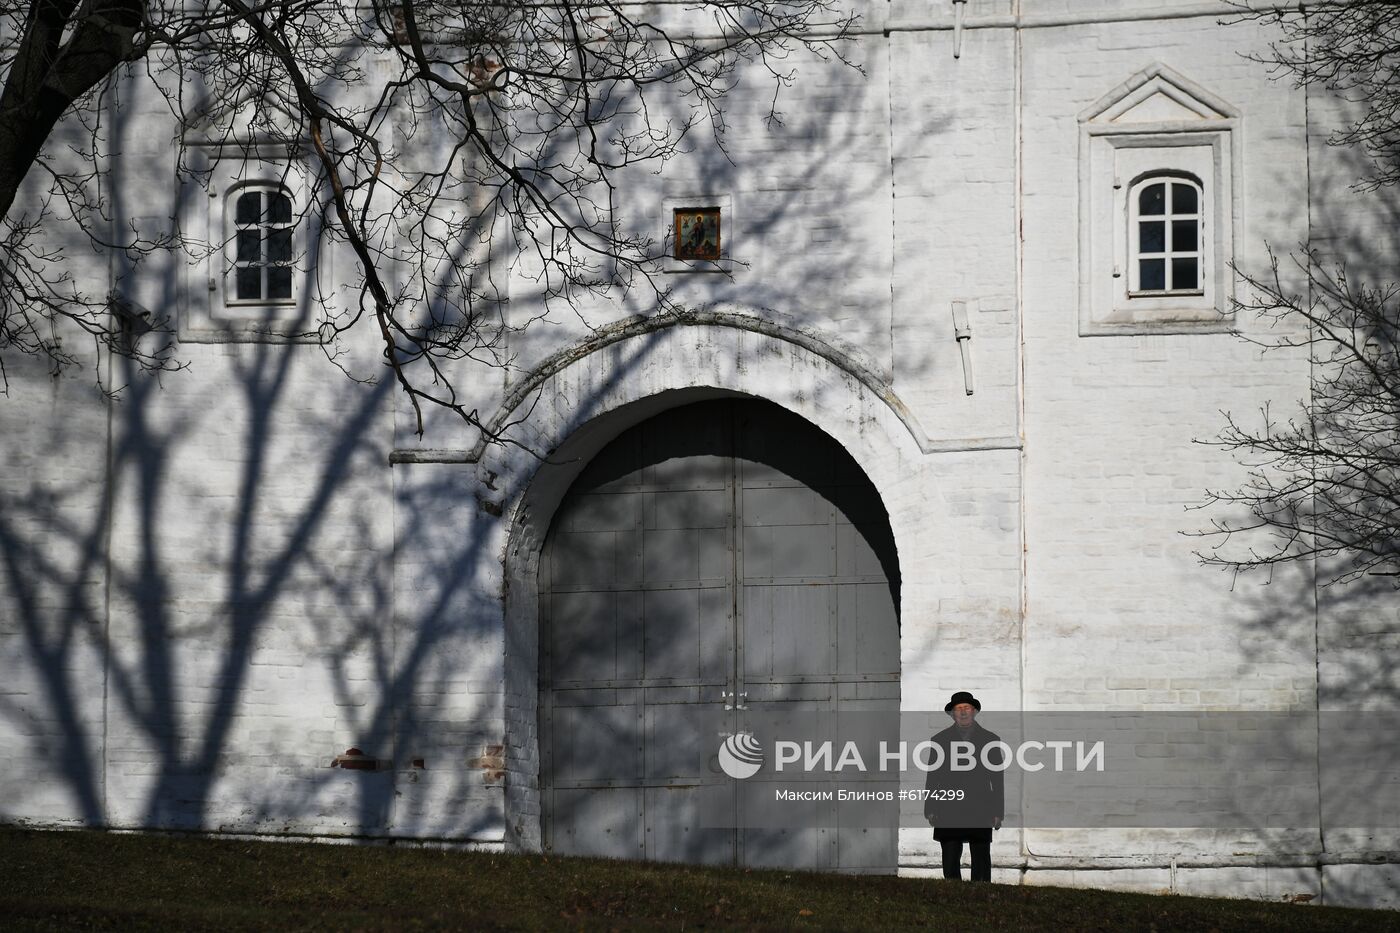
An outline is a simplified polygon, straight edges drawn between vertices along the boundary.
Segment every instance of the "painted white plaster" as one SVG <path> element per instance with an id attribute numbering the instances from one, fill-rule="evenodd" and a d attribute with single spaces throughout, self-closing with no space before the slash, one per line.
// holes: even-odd
<path id="1" fill-rule="evenodd" d="M 868 3 L 870 27 L 850 47 L 865 73 L 804 62 L 782 128 L 763 126 L 766 89 L 735 92 L 726 162 L 707 149 L 626 191 L 646 224 L 678 187 L 732 197 L 736 267 L 731 275 L 677 275 L 677 294 L 698 310 L 689 320 L 652 321 L 653 309 L 600 303 L 517 336 L 508 370 L 462 368 L 479 411 L 524 447 L 479 445 L 474 431 L 437 421 L 419 443 L 392 386 L 348 383 L 313 347 L 263 342 L 185 343 L 190 370 L 158 384 L 134 377 L 125 402 L 111 406 L 87 387 L 88 372 L 52 380 L 40 366 L 17 364 L 0 411 L 6 568 L 0 575 L 0 730 L 12 764 L 0 778 L 0 819 L 49 825 L 194 826 L 212 831 L 431 839 L 528 849 L 538 845 L 535 564 L 554 506 L 588 457 L 626 427 L 681 402 L 734 393 L 772 399 L 842 443 L 871 478 L 889 510 L 903 576 L 902 706 L 938 710 L 951 690 L 973 688 L 990 708 L 1309 709 L 1352 702 L 1394 708 L 1400 687 L 1381 659 L 1395 637 L 1372 610 L 1315 603 L 1313 580 L 1280 573 L 1266 589 L 1200 569 L 1182 532 L 1206 524 L 1184 508 L 1243 477 L 1227 456 L 1191 442 L 1220 430 L 1220 411 L 1290 403 L 1307 391 L 1305 358 L 1260 354 L 1219 327 L 1087 335 L 1079 211 L 1084 202 L 1082 114 L 1097 101 L 1127 101 L 1119 118 L 1149 119 L 1155 133 L 1188 115 L 1230 121 L 1229 258 L 1251 268 L 1314 231 L 1338 246 L 1372 243 L 1377 264 L 1395 254 L 1385 213 L 1346 189 L 1353 164 L 1322 141 L 1345 105 L 1277 83 L 1240 53 L 1270 41 L 1260 25 L 1220 26 L 1221 4 L 1154 0 L 972 0 L 954 60 L 951 4 Z M 1397 859 L 1382 839 L 1297 837 L 1237 858 L 1229 840 L 1202 833 L 1005 833 L 997 841 L 998 880 L 1388 905 Z M 127 212 L 152 223 L 180 215 L 168 159 L 153 157 L 171 130 L 157 101 L 132 93 L 119 176 L 145 202 Z M 922 875 L 938 864 L 929 831 L 901 833 L 901 871 Z M 950 306 L 967 302 L 977 391 L 967 396 Z M 1179 78 L 1136 100 L 1120 88 L 1159 63 Z M 179 292 L 130 281 L 142 303 L 181 315 Z M 389 764 L 375 773 L 328 767 L 350 745 Z M 74 269 L 100 292 L 114 283 L 106 260 Z M 516 323 L 538 311 L 520 300 L 507 314 Z M 349 350 L 373 361 L 369 340 Z"/>

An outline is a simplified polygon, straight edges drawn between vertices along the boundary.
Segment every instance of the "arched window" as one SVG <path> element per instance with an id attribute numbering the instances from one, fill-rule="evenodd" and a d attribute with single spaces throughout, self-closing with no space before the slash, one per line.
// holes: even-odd
<path id="1" fill-rule="evenodd" d="M 1204 279 L 1203 202 L 1201 185 L 1191 177 L 1158 175 L 1145 178 L 1135 184 L 1129 194 L 1129 216 L 1130 295 L 1147 295 L 1169 293 L 1202 293 Z"/>
<path id="2" fill-rule="evenodd" d="M 231 204 L 224 217 L 232 219 L 231 242 L 233 256 L 229 297 L 230 303 L 289 304 L 294 302 L 293 267 L 295 259 L 295 216 L 292 197 L 279 185 L 249 185 L 238 187 L 230 196 Z"/>

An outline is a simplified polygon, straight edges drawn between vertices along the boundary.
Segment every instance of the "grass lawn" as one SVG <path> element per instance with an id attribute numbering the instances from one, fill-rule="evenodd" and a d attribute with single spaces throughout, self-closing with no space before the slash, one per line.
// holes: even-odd
<path id="1" fill-rule="evenodd" d="M 460 929 L 469 930 L 862 930 L 929 929 L 966 930 L 1400 930 L 1400 913 L 1214 899 L 1111 893 L 1056 888 L 958 884 L 927 880 L 701 868 L 531 855 L 498 855 L 377 847 L 258 842 L 176 836 L 34 831 L 0 827 L 0 927 L 9 930 L 138 929 L 183 930 L 293 929 L 348 930 Z"/>

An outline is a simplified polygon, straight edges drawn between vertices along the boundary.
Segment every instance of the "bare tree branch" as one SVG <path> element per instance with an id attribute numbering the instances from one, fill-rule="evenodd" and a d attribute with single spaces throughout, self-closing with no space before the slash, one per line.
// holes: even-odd
<path id="1" fill-rule="evenodd" d="M 1240 11 L 1239 19 L 1266 22 L 1278 28 L 1281 38 L 1269 46 L 1270 54 L 1255 57 L 1281 75 L 1288 75 L 1300 86 L 1318 86 L 1358 105 L 1360 114 L 1352 123 L 1336 131 L 1331 139 L 1335 145 L 1357 146 L 1370 157 L 1370 169 L 1358 182 L 1363 189 L 1374 189 L 1400 182 L 1400 4 L 1392 0 L 1329 0 L 1285 6 L 1253 0 L 1243 0 L 1235 5 Z"/>
<path id="2" fill-rule="evenodd" d="M 1247 480 L 1239 489 L 1207 491 L 1207 502 L 1247 518 L 1214 518 L 1210 531 L 1199 533 L 1215 540 L 1200 556 L 1205 563 L 1241 570 L 1326 557 L 1335 583 L 1367 575 L 1400 576 L 1400 293 L 1392 284 L 1377 289 L 1353 281 L 1343 269 L 1330 269 L 1314 254 L 1303 250 L 1296 262 L 1303 281 L 1289 287 L 1274 256 L 1265 276 L 1241 274 L 1250 296 L 1236 303 L 1239 310 L 1279 322 L 1302 320 L 1307 328 L 1276 333 L 1255 341 L 1267 351 L 1304 350 L 1313 362 L 1309 396 L 1293 416 L 1280 422 L 1266 406 L 1251 425 L 1224 411 L 1225 427 L 1217 438 L 1202 443 L 1228 450 L 1249 468 Z"/>
<path id="3" fill-rule="evenodd" d="M 163 250 L 217 256 L 221 246 L 135 232 L 115 243 L 103 195 L 101 93 L 120 79 L 123 64 L 143 61 L 180 127 L 214 127 L 224 151 L 257 151 L 270 145 L 312 156 L 325 191 L 324 235 L 354 256 L 354 276 L 323 289 L 360 296 L 348 309 L 323 299 L 309 331 L 339 366 L 338 340 L 367 318 L 373 319 L 385 364 L 409 402 L 420 435 L 426 408 L 438 407 L 485 431 L 455 375 L 457 360 L 505 365 L 502 301 L 519 296 L 538 320 L 589 298 L 639 294 L 660 311 L 672 307 L 671 294 L 653 274 L 660 256 L 654 239 L 629 233 L 615 211 L 617 178 L 628 171 L 658 171 L 703 123 L 721 140 L 726 124 L 721 102 L 745 75 L 764 74 L 777 91 L 793 81 L 792 55 L 798 51 L 837 59 L 853 20 L 834 0 L 733 1 L 646 5 L 570 0 L 372 0 L 360 5 L 322 0 L 0 0 L 0 19 L 18 39 L 0 69 L 0 378 L 7 352 L 44 355 L 58 371 L 80 358 L 63 344 L 60 330 L 74 325 L 104 349 L 156 370 L 178 367 L 166 322 L 154 322 L 157 338 L 130 339 L 101 296 L 86 295 L 51 234 L 58 226 L 74 230 L 98 249 L 120 249 L 132 267 Z M 52 137 L 67 120 L 86 127 L 79 157 L 91 169 L 75 173 Z M 533 291 L 508 297 L 499 276 L 506 266 Z"/>

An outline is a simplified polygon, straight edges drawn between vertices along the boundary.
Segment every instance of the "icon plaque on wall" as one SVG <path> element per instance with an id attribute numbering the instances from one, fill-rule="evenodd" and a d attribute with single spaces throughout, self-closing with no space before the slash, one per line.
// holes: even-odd
<path id="1" fill-rule="evenodd" d="M 679 260 L 699 260 L 718 261 L 721 257 L 721 216 L 719 207 L 701 208 L 679 208 L 674 210 L 674 257 Z"/>

